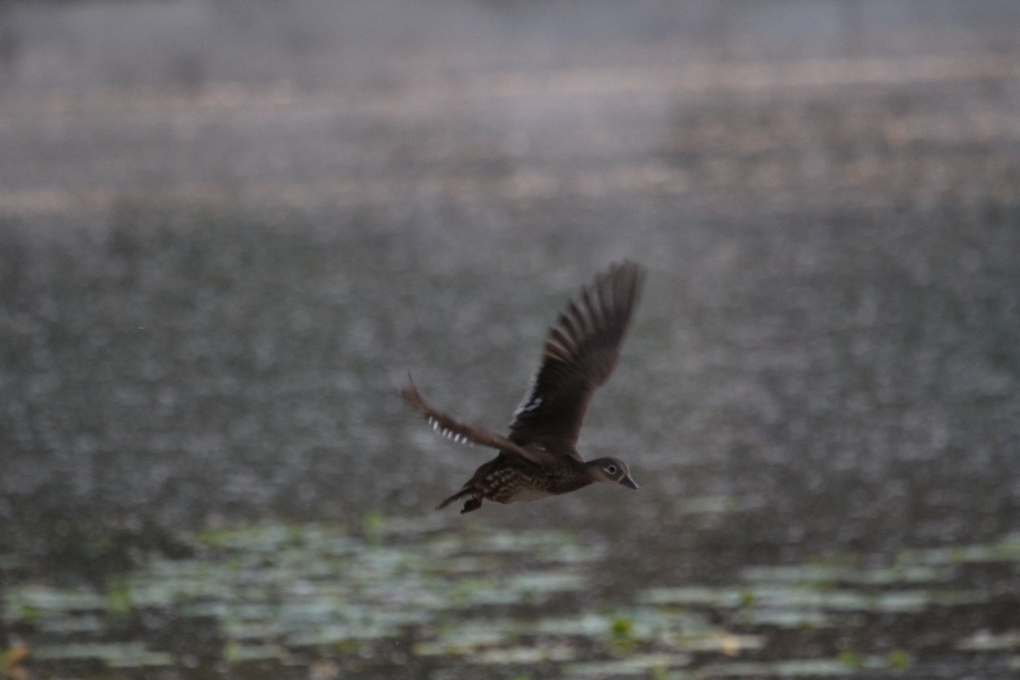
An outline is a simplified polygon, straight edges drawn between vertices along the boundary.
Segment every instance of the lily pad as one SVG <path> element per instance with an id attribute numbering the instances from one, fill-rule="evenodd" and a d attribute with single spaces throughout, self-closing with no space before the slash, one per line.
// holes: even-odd
<path id="1" fill-rule="evenodd" d="M 175 663 L 174 657 L 166 652 L 157 652 L 148 650 L 143 642 L 111 643 L 71 643 L 60 645 L 44 645 L 33 648 L 31 652 L 33 658 L 40 660 L 99 660 L 111 668 L 133 668 L 149 666 L 169 666 Z"/>
<path id="2" fill-rule="evenodd" d="M 565 667 L 564 672 L 568 675 L 577 675 L 596 678 L 601 677 L 627 675 L 646 675 L 655 668 L 664 670 L 686 666 L 691 662 L 690 656 L 683 654 L 643 654 L 632 656 L 626 659 L 618 660 L 597 661 L 571 664 Z"/>

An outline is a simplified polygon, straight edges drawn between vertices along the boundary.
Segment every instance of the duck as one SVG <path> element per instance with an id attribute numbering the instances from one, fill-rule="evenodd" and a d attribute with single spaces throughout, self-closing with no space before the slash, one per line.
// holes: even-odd
<path id="1" fill-rule="evenodd" d="M 597 389 L 609 379 L 618 363 L 620 347 L 638 303 L 647 271 L 634 261 L 624 260 L 601 272 L 568 303 L 549 330 L 543 345 L 541 359 L 521 402 L 513 413 L 506 437 L 462 421 L 434 407 L 422 397 L 409 374 L 407 383 L 400 388 L 403 399 L 439 433 L 458 443 L 497 449 L 496 457 L 480 466 L 461 488 L 435 506 L 437 511 L 464 499 L 461 515 L 481 508 L 483 500 L 504 504 L 532 501 L 576 491 L 594 483 L 613 483 L 635 490 L 639 488 L 625 462 L 612 456 L 585 461 L 577 450 L 577 441 L 589 402 Z"/>

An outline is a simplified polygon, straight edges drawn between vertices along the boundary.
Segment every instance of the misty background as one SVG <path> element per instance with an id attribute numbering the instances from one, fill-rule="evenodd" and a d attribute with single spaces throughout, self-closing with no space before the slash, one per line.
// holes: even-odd
<path id="1" fill-rule="evenodd" d="M 395 0 L 367 3 L 167 0 L 159 2 L 7 2 L 0 5 L 0 548 L 37 577 L 98 581 L 157 555 L 185 555 L 188 534 L 232 522 L 327 521 L 360 531 L 366 513 L 418 517 L 463 483 L 488 454 L 440 439 L 401 402 L 396 389 L 410 370 L 424 397 L 457 416 L 500 432 L 524 392 L 548 327 L 567 300 L 598 271 L 626 256 L 649 267 L 647 286 L 616 373 L 594 400 L 579 445 L 586 458 L 613 454 L 628 462 L 641 491 L 597 487 L 537 504 L 483 507 L 487 527 L 574 529 L 609 545 L 593 587 L 608 602 L 648 585 L 725 582 L 749 564 L 783 564 L 848 553 L 865 564 L 887 564 L 904 550 L 996 541 L 1020 529 L 1020 7 L 1015 2 L 843 1 L 630 2 Z M 894 626 L 864 645 L 910 647 L 921 659 L 951 636 L 1012 627 L 1020 596 L 1014 563 L 975 579 L 996 601 L 939 630 Z M 450 511 L 443 526 L 465 521 Z M 983 671 L 1005 668 L 996 656 Z"/>

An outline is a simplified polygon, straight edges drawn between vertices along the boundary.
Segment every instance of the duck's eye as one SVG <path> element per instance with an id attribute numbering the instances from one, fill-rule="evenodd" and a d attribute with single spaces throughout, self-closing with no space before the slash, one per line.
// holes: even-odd
<path id="1" fill-rule="evenodd" d="M 609 474 L 614 475 L 616 474 L 618 470 L 616 466 L 614 465 L 609 465 L 606 469 Z"/>

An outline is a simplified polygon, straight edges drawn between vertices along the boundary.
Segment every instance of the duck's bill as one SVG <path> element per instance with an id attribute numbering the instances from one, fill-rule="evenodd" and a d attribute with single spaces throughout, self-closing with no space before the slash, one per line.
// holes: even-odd
<path id="1" fill-rule="evenodd" d="M 620 484 L 631 489 L 639 489 L 639 486 L 629 475 L 620 480 Z"/>

